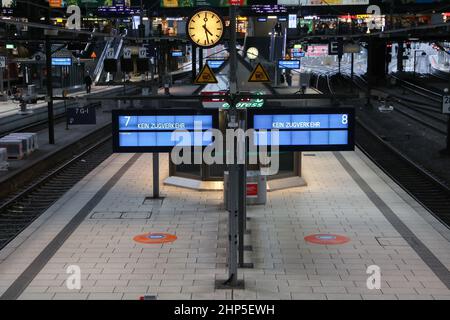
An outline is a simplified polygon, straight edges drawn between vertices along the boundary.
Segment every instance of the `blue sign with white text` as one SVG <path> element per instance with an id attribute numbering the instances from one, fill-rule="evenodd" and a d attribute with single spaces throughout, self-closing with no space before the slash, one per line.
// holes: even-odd
<path id="1" fill-rule="evenodd" d="M 162 111 L 158 112 L 154 111 L 131 111 L 122 110 L 113 112 L 113 139 L 115 152 L 170 152 L 175 146 L 190 147 L 205 147 L 209 145 L 213 142 L 212 134 L 209 130 L 217 127 L 215 113 L 210 111 L 205 111 L 198 114 L 194 111 L 176 110 L 170 114 L 163 114 Z"/>
<path id="2" fill-rule="evenodd" d="M 278 63 L 278 68 L 281 69 L 300 69 L 300 60 L 279 60 Z"/>
<path id="3" fill-rule="evenodd" d="M 254 137 L 254 146 L 272 146 L 277 143 L 281 151 L 323 151 L 354 150 L 354 110 L 351 108 L 341 108 L 337 109 L 323 108 L 306 108 L 293 110 L 286 109 L 280 110 L 259 110 L 252 113 L 249 119 L 249 126 L 255 130 Z"/>
<path id="4" fill-rule="evenodd" d="M 207 60 L 207 63 L 210 68 L 215 69 L 220 69 L 223 65 L 225 62 L 225 60 L 223 59 L 217 59 L 213 60 Z"/>
<path id="5" fill-rule="evenodd" d="M 72 64 L 72 59 L 69 57 L 63 57 L 61 58 L 57 57 L 53 57 L 52 60 L 52 66 L 71 66 Z"/>

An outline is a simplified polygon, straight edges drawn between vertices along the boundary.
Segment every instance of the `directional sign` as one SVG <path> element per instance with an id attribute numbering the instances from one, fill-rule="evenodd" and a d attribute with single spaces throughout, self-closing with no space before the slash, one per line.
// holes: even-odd
<path id="1" fill-rule="evenodd" d="M 95 106 L 89 105 L 91 106 L 79 107 L 71 108 L 67 109 L 67 121 L 69 125 L 87 125 L 96 124 L 96 110 Z"/>
<path id="2" fill-rule="evenodd" d="M 197 77 L 194 82 L 196 83 L 194 84 L 211 84 L 218 83 L 218 81 L 214 74 L 212 70 L 209 66 L 208 64 L 205 64 L 202 70 Z"/>
<path id="3" fill-rule="evenodd" d="M 258 64 L 250 76 L 248 82 L 271 82 L 271 81 L 266 71 L 263 66 L 259 63 Z"/>
<path id="4" fill-rule="evenodd" d="M 343 52 L 343 45 L 342 41 L 330 41 L 328 47 L 328 48 L 329 55 L 337 55 L 342 56 Z"/>
<path id="5" fill-rule="evenodd" d="M 442 103 L 443 113 L 446 114 L 450 114 L 450 96 L 446 95 L 444 95 L 443 98 L 443 105 Z"/>
<path id="6" fill-rule="evenodd" d="M 343 52 L 346 53 L 358 53 L 362 50 L 361 49 L 359 44 L 348 43 L 350 44 L 345 44 L 343 47 Z"/>
<path id="7" fill-rule="evenodd" d="M 142 47 L 140 48 L 139 49 L 139 58 L 146 58 L 147 56 L 147 49 L 146 47 Z"/>
<path id="8" fill-rule="evenodd" d="M 131 59 L 132 53 L 132 52 L 131 48 L 128 48 L 128 47 L 124 49 L 123 52 L 123 58 L 126 59 Z"/>
<path id="9" fill-rule="evenodd" d="M 115 57 L 115 55 L 114 48 L 109 48 L 107 51 L 106 55 L 106 59 L 114 59 Z"/>
<path id="10" fill-rule="evenodd" d="M 0 68 L 5 68 L 6 66 L 6 57 L 4 56 L 0 56 Z"/>

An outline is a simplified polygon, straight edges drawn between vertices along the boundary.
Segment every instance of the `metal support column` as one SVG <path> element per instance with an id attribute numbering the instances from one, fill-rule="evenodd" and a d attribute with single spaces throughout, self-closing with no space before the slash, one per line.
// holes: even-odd
<path id="1" fill-rule="evenodd" d="M 237 152 L 236 143 L 234 143 L 234 158 L 232 162 L 228 167 L 229 175 L 229 184 L 228 197 L 229 201 L 228 208 L 229 213 L 228 240 L 228 257 L 227 261 L 228 267 L 228 278 L 226 281 L 220 280 L 216 281 L 216 289 L 244 289 L 244 282 L 238 280 L 238 257 L 239 211 L 240 191 L 242 191 L 242 186 L 239 184 L 243 182 L 239 177 L 239 166 L 237 163 Z M 236 75 L 237 67 L 236 36 L 236 7 L 231 5 L 229 10 L 230 24 L 230 40 L 229 44 L 230 56 L 230 72 L 229 76 L 230 84 L 230 108 L 228 112 L 228 128 L 233 129 L 239 129 L 238 113 L 236 106 L 237 100 L 236 96 L 237 88 L 237 79 Z"/>
<path id="2" fill-rule="evenodd" d="M 46 34 L 45 38 L 46 58 L 47 82 L 48 116 L 48 126 L 49 144 L 55 144 L 54 127 L 54 119 L 53 96 L 52 72 L 52 58 L 51 45 L 50 36 Z"/>
<path id="3" fill-rule="evenodd" d="M 397 51 L 397 72 L 401 72 L 404 70 L 403 65 L 404 59 L 403 61 L 404 45 L 402 41 L 400 41 L 398 42 Z"/>
<path id="4" fill-rule="evenodd" d="M 197 76 L 197 68 L 196 70 L 197 62 L 197 47 L 194 45 L 192 45 L 192 82 L 194 82 Z"/>
<path id="5" fill-rule="evenodd" d="M 353 83 L 353 79 L 355 75 L 355 55 L 352 51 L 351 59 L 350 72 L 350 76 L 352 80 L 352 84 Z"/>
<path id="6" fill-rule="evenodd" d="M 160 199 L 159 171 L 159 153 L 154 153 L 152 154 L 153 160 L 153 199 Z"/>
<path id="7" fill-rule="evenodd" d="M 200 46 L 199 49 L 199 71 L 202 70 L 204 61 L 204 53 L 202 48 Z"/>

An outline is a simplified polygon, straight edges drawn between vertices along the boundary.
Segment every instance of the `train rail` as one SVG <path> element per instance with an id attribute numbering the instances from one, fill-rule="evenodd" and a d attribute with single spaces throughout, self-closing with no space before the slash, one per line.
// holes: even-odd
<path id="1" fill-rule="evenodd" d="M 448 227 L 450 226 L 450 188 L 436 178 L 386 142 L 360 121 L 357 121 L 356 128 L 356 143 L 359 148 L 364 153 L 401 187 L 417 201 L 423 205 L 431 214 L 441 221 Z"/>
<path id="2" fill-rule="evenodd" d="M 356 144 L 361 151 L 365 154 L 382 170 L 402 188 L 417 201 L 423 205 L 429 212 L 448 227 L 450 226 L 450 188 L 444 183 L 427 171 L 380 137 L 360 120 L 357 118 L 356 129 Z M 360 77 L 355 77 L 355 85 L 361 90 L 365 90 L 365 80 Z M 397 110 L 406 116 L 411 117 L 409 111 Z M 431 126 L 428 122 L 422 121 L 423 123 Z M 414 120 L 420 120 L 417 116 Z"/>
<path id="3" fill-rule="evenodd" d="M 0 250 L 4 247 L 22 231 L 50 207 L 55 202 L 78 182 L 112 154 L 112 148 L 111 137 L 108 136 L 70 160 L 64 163 L 54 170 L 45 174 L 17 193 L 17 194 L 0 205 Z"/>

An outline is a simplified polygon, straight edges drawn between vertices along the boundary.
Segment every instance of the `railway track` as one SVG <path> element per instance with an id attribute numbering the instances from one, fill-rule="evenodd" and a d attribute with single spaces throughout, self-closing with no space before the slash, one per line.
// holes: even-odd
<path id="1" fill-rule="evenodd" d="M 22 231 L 59 199 L 78 182 L 110 156 L 112 152 L 111 136 L 101 140 L 85 151 L 66 162 L 54 170 L 45 174 L 20 191 L 14 196 L 0 205 L 0 250 L 4 247 Z"/>
<path id="2" fill-rule="evenodd" d="M 358 120 L 356 126 L 356 144 L 362 151 L 390 177 L 417 201 L 423 205 L 427 210 L 448 227 L 450 226 L 450 188 L 419 166 L 396 149 L 384 141 L 374 132 Z"/>
<path id="3" fill-rule="evenodd" d="M 450 187 L 435 177 L 381 138 L 377 134 L 358 119 L 356 125 L 356 144 L 360 150 L 364 153 L 393 180 L 434 216 L 448 227 L 450 227 Z M 365 79 L 355 77 L 356 81 L 355 84 L 360 90 L 364 90 Z"/>
<path id="4" fill-rule="evenodd" d="M 383 91 L 382 89 L 376 89 L 382 91 L 389 97 L 389 101 L 396 102 L 393 111 L 398 113 L 405 117 L 406 117 L 442 135 L 447 135 L 446 126 L 447 122 L 445 118 L 441 113 L 437 104 L 428 105 L 428 106 L 407 97 L 392 95 L 387 91 Z M 354 83 L 362 92 L 366 91 L 367 83 L 362 77 L 356 76 L 354 79 Z M 352 81 L 348 78 L 347 76 L 347 81 Z"/>

